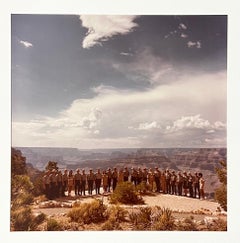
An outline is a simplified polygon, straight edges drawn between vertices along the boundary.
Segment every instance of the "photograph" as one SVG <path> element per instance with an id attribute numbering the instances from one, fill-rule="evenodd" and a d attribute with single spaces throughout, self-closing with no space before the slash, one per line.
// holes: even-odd
<path id="1" fill-rule="evenodd" d="M 107 14 L 85 13 L 81 14 L 65 13 L 26 13 L 22 11 L 10 13 L 11 69 L 11 127 L 10 232 L 29 231 L 60 231 L 123 232 L 183 232 L 227 232 L 229 221 L 227 213 L 228 209 L 228 152 L 227 131 L 228 39 L 228 26 L 229 18 L 226 13 L 218 14 L 180 14 Z"/>

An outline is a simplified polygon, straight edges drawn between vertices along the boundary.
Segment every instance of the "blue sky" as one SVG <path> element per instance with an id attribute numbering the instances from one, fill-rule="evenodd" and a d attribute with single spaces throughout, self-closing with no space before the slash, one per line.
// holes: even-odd
<path id="1" fill-rule="evenodd" d="M 91 148 L 154 147 L 205 147 L 226 146 L 227 96 L 227 16 L 206 16 L 195 15 L 189 16 L 155 15 L 36 15 L 11 15 L 12 87 L 12 146 L 47 146 Z"/>

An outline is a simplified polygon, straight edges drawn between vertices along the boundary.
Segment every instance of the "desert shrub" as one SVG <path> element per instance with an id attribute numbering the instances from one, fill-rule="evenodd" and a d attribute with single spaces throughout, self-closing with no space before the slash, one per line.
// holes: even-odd
<path id="1" fill-rule="evenodd" d="M 39 204 L 40 203 L 48 200 L 46 196 L 47 195 L 42 195 L 44 194 L 40 195 L 36 197 L 34 197 L 34 202 L 35 204 Z"/>
<path id="2" fill-rule="evenodd" d="M 34 199 L 33 195 L 28 193 L 20 193 L 22 194 L 18 194 L 14 201 L 12 201 L 12 208 L 10 209 L 14 210 L 22 206 L 31 205 L 29 204 L 33 203 Z"/>
<path id="3" fill-rule="evenodd" d="M 80 223 L 88 224 L 93 223 L 98 223 L 104 221 L 108 216 L 106 211 L 107 207 L 103 204 L 103 201 L 95 199 L 93 202 L 80 204 L 78 207 L 75 207 L 70 210 L 68 214 L 68 218 L 69 216 L 73 222 L 74 221 Z"/>
<path id="4" fill-rule="evenodd" d="M 29 177 L 25 175 L 16 175 L 12 177 L 11 182 L 11 200 L 13 200 L 21 193 L 28 193 L 32 191 L 33 190 L 33 186 L 32 182 L 31 182 Z"/>
<path id="5" fill-rule="evenodd" d="M 128 213 L 128 211 L 120 206 L 118 205 L 114 206 L 109 207 L 108 211 L 108 215 L 109 219 L 113 219 L 115 220 L 113 221 L 120 222 L 126 221 L 126 217 Z"/>
<path id="6" fill-rule="evenodd" d="M 26 231 L 31 230 L 31 226 L 33 218 L 31 210 L 29 207 L 21 207 L 14 211 L 12 211 L 11 216 L 11 222 L 13 226 L 15 232 L 16 231 Z"/>
<path id="7" fill-rule="evenodd" d="M 214 219 L 211 224 L 208 224 L 207 226 L 208 230 L 213 231 L 227 231 L 227 221 L 224 220 L 220 218 L 216 219 Z"/>
<path id="8" fill-rule="evenodd" d="M 35 217 L 34 218 L 32 224 L 34 229 L 37 225 L 38 225 L 42 223 L 46 218 L 46 215 L 43 213 L 41 213 Z"/>
<path id="9" fill-rule="evenodd" d="M 173 230 L 175 226 L 174 223 L 174 219 L 172 215 L 172 210 L 171 210 L 167 208 L 162 208 L 155 206 L 157 207 L 143 207 L 130 213 L 129 214 L 129 219 L 134 228 L 134 230 Z"/>
<path id="10" fill-rule="evenodd" d="M 176 230 L 183 231 L 196 231 L 198 230 L 198 226 L 197 225 L 194 221 L 194 217 L 190 216 L 191 217 L 188 217 L 182 220 L 183 221 L 178 221 L 178 223 L 176 225 Z"/>
<path id="11" fill-rule="evenodd" d="M 174 221 L 174 217 L 172 215 L 172 210 L 171 210 L 168 208 L 162 208 L 157 206 L 156 208 L 155 206 L 155 212 L 153 213 L 153 217 L 152 230 L 173 230 L 175 227 Z"/>
<path id="12" fill-rule="evenodd" d="M 152 211 L 151 207 L 142 207 L 137 210 L 137 211 L 135 210 L 130 213 L 129 214 L 129 219 L 135 230 L 149 230 L 151 227 L 151 223 Z"/>
<path id="13" fill-rule="evenodd" d="M 46 218 L 46 215 L 42 213 L 36 216 L 33 215 L 30 207 L 20 207 L 11 212 L 11 224 L 13 227 L 13 231 L 31 231 L 36 229 L 38 225 L 42 223 Z"/>
<path id="14" fill-rule="evenodd" d="M 114 204 L 118 203 L 129 204 L 143 204 L 144 202 L 142 198 L 138 193 L 134 185 L 130 182 L 121 182 L 123 183 L 119 183 L 114 191 L 110 196 L 110 202 Z"/>
<path id="15" fill-rule="evenodd" d="M 220 161 L 221 167 L 217 168 L 216 169 L 217 174 L 220 182 L 222 183 L 220 187 L 215 191 L 215 198 L 219 203 L 222 208 L 226 211 L 227 211 L 227 165 L 225 161 Z"/>
<path id="16" fill-rule="evenodd" d="M 102 225 L 101 230 L 110 230 L 108 231 L 113 230 L 122 230 L 122 228 L 119 222 L 115 220 L 113 219 L 115 218 L 110 218 Z"/>
<path id="17" fill-rule="evenodd" d="M 61 231 L 62 229 L 62 227 L 60 223 L 59 223 L 54 219 L 49 219 L 47 222 L 47 231 Z"/>
<path id="18" fill-rule="evenodd" d="M 150 191 L 150 185 L 146 183 L 142 182 L 136 186 L 136 190 L 142 195 L 153 195 L 151 196 L 156 195 Z M 156 186 L 154 182 L 154 184 L 153 189 L 156 190 Z"/>

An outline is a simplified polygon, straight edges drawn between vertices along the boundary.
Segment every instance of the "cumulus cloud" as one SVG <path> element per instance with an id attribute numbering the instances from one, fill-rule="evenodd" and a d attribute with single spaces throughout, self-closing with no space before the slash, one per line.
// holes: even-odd
<path id="1" fill-rule="evenodd" d="M 133 31 L 134 28 L 138 26 L 134 21 L 137 17 L 138 16 L 131 15 L 127 16 L 123 15 L 82 15 L 81 14 L 80 19 L 82 23 L 82 26 L 88 29 L 88 31 L 84 39 L 82 44 L 83 48 L 90 48 L 96 45 L 101 45 L 101 42 L 106 41 L 112 37 L 116 35 L 122 35 L 127 34 L 132 31 Z"/>
<path id="2" fill-rule="evenodd" d="M 77 99 L 66 109 L 59 113 L 58 117 L 43 117 L 27 122 L 13 122 L 13 129 L 12 133 L 13 145 L 30 146 L 70 146 L 82 148 L 131 147 L 172 146 L 197 146 L 212 145 L 218 141 L 224 141 L 226 130 L 226 110 L 224 110 L 226 102 L 226 72 L 203 75 L 204 74 L 184 76 L 176 82 L 172 82 L 162 85 L 154 86 L 150 89 L 142 91 L 119 90 L 110 86 L 100 86 L 93 88 L 95 95 L 93 98 L 85 99 Z M 214 92 L 216 87 L 218 87 L 218 91 Z"/>
<path id="3" fill-rule="evenodd" d="M 21 44 L 26 48 L 33 47 L 33 44 L 27 41 L 20 40 L 19 43 L 20 41 L 20 45 Z"/>
<path id="4" fill-rule="evenodd" d="M 190 116 L 183 116 L 175 121 L 174 122 L 172 126 L 167 126 L 166 130 L 169 132 L 175 132 L 184 129 L 201 129 L 206 130 L 207 133 L 213 133 L 214 131 L 213 129 L 219 130 L 224 129 L 226 128 L 226 124 L 223 123 L 219 121 L 217 121 L 212 124 L 207 120 L 202 118 L 201 118 L 200 114 L 196 114 L 198 115 Z"/>

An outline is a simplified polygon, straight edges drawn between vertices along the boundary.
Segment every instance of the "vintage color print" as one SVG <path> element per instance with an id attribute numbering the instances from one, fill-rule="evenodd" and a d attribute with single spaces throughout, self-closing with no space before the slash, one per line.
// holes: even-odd
<path id="1" fill-rule="evenodd" d="M 227 231 L 226 177 L 227 149 L 226 130 L 227 110 L 227 15 L 68 15 L 12 14 L 11 18 L 12 84 L 12 128 L 11 231 L 100 231 L 105 230 L 132 231 Z"/>

